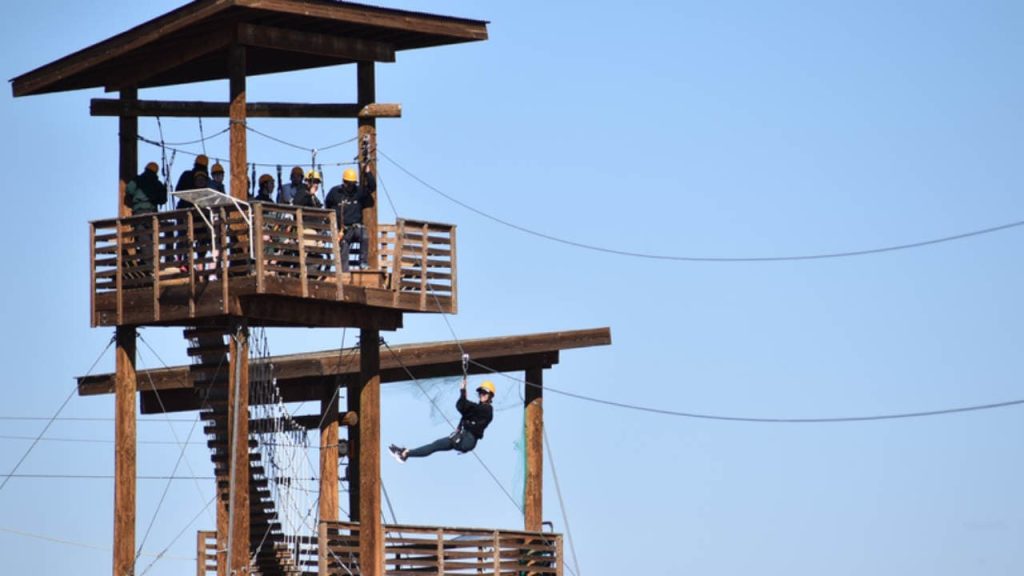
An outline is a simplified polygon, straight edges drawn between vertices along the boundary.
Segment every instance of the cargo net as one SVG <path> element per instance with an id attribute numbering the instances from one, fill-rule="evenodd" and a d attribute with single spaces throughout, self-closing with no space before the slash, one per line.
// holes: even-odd
<path id="1" fill-rule="evenodd" d="M 283 403 L 280 391 L 275 380 L 265 330 L 256 327 L 250 335 L 250 438 L 256 440 L 251 452 L 258 452 L 264 475 L 254 478 L 266 480 L 280 527 L 279 533 L 271 520 L 263 537 L 253 534 L 257 552 L 270 544 L 279 548 L 286 545 L 296 559 L 317 534 L 317 500 L 318 488 L 315 477 L 315 469 L 309 455 L 310 445 L 308 431 L 293 419 Z"/>

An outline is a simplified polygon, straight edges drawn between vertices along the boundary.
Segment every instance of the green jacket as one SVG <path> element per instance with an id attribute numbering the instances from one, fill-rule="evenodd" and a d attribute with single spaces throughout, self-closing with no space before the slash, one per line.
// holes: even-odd
<path id="1" fill-rule="evenodd" d="M 156 212 L 158 207 L 167 201 L 167 193 L 166 186 L 160 182 L 156 175 L 147 170 L 126 184 L 124 203 L 131 208 L 133 214 L 140 214 Z"/>

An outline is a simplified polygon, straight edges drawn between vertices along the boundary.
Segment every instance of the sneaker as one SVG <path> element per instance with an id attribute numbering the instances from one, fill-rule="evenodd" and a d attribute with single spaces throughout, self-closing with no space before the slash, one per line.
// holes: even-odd
<path id="1" fill-rule="evenodd" d="M 393 444 L 389 446 L 389 450 L 392 456 L 400 463 L 404 463 L 407 458 L 405 449 Z"/>

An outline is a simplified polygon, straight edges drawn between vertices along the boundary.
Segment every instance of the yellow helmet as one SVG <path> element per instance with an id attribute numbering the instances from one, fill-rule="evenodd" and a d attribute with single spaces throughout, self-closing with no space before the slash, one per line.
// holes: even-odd
<path id="1" fill-rule="evenodd" d="M 306 181 L 310 181 L 314 180 L 321 181 L 321 176 L 319 172 L 315 170 L 310 170 L 306 175 Z"/>
<path id="2" fill-rule="evenodd" d="M 221 173 L 222 175 L 225 171 L 222 165 L 218 162 L 216 163 L 215 163 L 211 169 L 211 173 L 214 174 Z"/>
<path id="3" fill-rule="evenodd" d="M 493 383 L 489 380 L 485 380 L 476 388 L 477 392 L 486 391 L 492 396 L 496 395 L 495 394 L 495 387 Z"/>
<path id="4" fill-rule="evenodd" d="M 343 171 L 343 182 L 357 182 L 358 179 L 356 171 L 350 168 Z"/>

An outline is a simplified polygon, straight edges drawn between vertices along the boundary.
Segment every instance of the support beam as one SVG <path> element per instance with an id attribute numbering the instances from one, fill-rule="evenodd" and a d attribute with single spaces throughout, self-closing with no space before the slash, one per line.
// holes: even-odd
<path id="1" fill-rule="evenodd" d="M 401 105 L 393 103 L 323 103 L 317 104 L 311 103 L 251 102 L 246 104 L 246 116 L 265 118 L 400 118 L 402 114 Z M 149 100 L 135 101 L 127 103 L 117 99 L 107 99 L 97 98 L 90 101 L 90 112 L 91 116 L 108 117 L 128 116 L 145 117 L 184 117 L 225 118 L 229 116 L 229 103 L 223 102 L 195 101 L 167 101 Z"/>
<path id="2" fill-rule="evenodd" d="M 116 330 L 116 358 L 115 439 L 113 576 L 130 576 L 135 574 L 136 475 L 136 423 L 135 400 L 137 388 L 136 359 L 136 332 L 134 326 L 118 326 Z"/>
<path id="3" fill-rule="evenodd" d="M 319 511 L 320 521 L 334 521 L 339 520 L 339 483 L 338 472 L 339 452 L 338 448 L 339 438 L 339 407 L 338 388 L 335 383 L 324 388 L 324 393 L 321 402 L 320 437 L 320 446 L 319 450 L 320 460 Z"/>
<path id="4" fill-rule="evenodd" d="M 524 529 L 528 531 L 541 532 L 543 517 L 543 406 L 543 369 L 533 368 L 526 371 L 526 383 L 524 404 L 525 414 L 525 440 L 526 462 L 524 500 Z"/>
<path id="5" fill-rule="evenodd" d="M 368 61 L 395 62 L 395 48 L 391 44 L 356 38 L 336 36 L 305 31 L 242 23 L 238 25 L 237 38 L 240 44 L 253 47 L 287 51 L 329 57 L 349 61 Z"/>
<path id="6" fill-rule="evenodd" d="M 229 64 L 230 78 L 229 82 L 230 150 L 230 192 L 233 197 L 245 201 L 248 196 L 246 133 L 246 47 L 234 45 L 229 49 Z"/>
<path id="7" fill-rule="evenodd" d="M 249 346 L 247 327 L 238 325 L 232 333 L 229 346 L 229 387 L 228 410 L 230 475 L 229 479 L 228 560 L 227 564 L 228 574 L 239 576 L 248 574 L 250 545 L 249 466 L 249 384 L 248 364 Z"/>
<path id="8" fill-rule="evenodd" d="M 359 460 L 359 520 L 360 530 L 359 547 L 361 576 L 384 576 L 384 546 L 381 510 L 380 455 L 380 356 L 379 330 L 360 330 L 361 363 L 361 381 L 359 401 L 359 440 L 358 444 Z"/>
<path id="9" fill-rule="evenodd" d="M 130 208 L 124 204 L 125 187 L 129 181 L 137 175 L 138 139 L 138 119 L 134 117 L 120 117 L 119 122 L 119 182 L 117 202 L 117 212 L 120 218 L 131 215 Z M 134 88 L 129 88 L 121 91 L 119 99 L 110 101 L 122 107 L 132 107 L 137 101 L 138 90 Z"/>
<path id="10" fill-rule="evenodd" d="M 359 117 L 358 122 L 358 145 L 359 171 L 362 184 L 366 187 L 368 178 L 375 182 L 377 177 L 377 146 L 376 119 L 372 117 Z M 370 269 L 375 270 L 379 269 L 379 243 L 371 240 L 378 238 L 378 219 L 376 187 L 374 185 L 371 204 L 363 209 L 362 222 L 366 229 L 367 238 L 371 239 L 368 247 L 361 247 L 365 252 Z M 375 101 L 375 70 L 373 62 L 361 61 L 357 65 L 357 99 L 360 104 L 367 105 Z"/>

